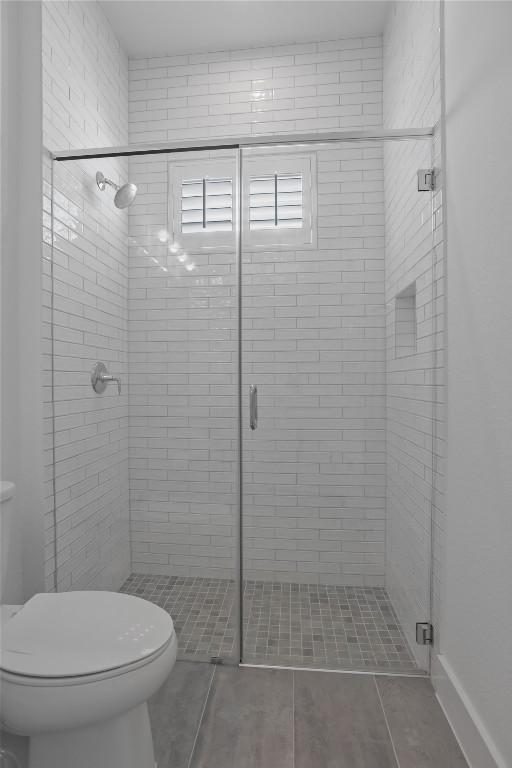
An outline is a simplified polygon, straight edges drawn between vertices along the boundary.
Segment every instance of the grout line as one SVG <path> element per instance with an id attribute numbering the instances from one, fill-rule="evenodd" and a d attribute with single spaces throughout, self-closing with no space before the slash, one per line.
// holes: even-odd
<path id="1" fill-rule="evenodd" d="M 191 767 L 194 754 L 199 734 L 200 729 L 202 725 L 207 704 L 209 698 L 215 675 L 216 671 L 216 665 L 212 665 L 213 667 L 211 678 L 205 698 L 198 724 L 192 747 L 187 765 L 187 768 Z"/>
<path id="2" fill-rule="evenodd" d="M 396 763 L 397 768 L 401 768 L 391 731 L 385 710 L 383 702 L 377 683 L 376 677 L 374 675 L 373 678 L 377 694 L 382 711 L 384 718 L 389 737 Z"/>

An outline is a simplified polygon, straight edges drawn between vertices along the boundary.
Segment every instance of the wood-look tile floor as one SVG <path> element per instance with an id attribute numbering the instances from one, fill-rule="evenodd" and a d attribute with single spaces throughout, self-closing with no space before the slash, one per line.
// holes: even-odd
<path id="1" fill-rule="evenodd" d="M 467 764 L 436 700 L 430 683 L 427 679 L 414 678 L 284 670 L 253 669 L 219 666 L 184 661 L 177 663 L 171 675 L 149 704 L 158 768 L 467 768 Z"/>

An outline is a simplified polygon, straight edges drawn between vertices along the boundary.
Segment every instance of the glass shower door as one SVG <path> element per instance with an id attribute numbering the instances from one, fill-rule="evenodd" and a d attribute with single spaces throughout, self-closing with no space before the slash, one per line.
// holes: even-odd
<path id="1" fill-rule="evenodd" d="M 173 615 L 182 658 L 317 667 L 418 673 L 428 669 L 428 647 L 415 645 L 416 621 L 430 625 L 437 561 L 432 569 L 433 513 L 442 506 L 443 448 L 443 267 L 439 192 L 418 192 L 417 170 L 433 167 L 431 140 L 366 141 L 185 152 L 55 162 L 52 195 L 51 321 L 55 468 L 56 583 L 59 589 L 120 588 L 156 602 Z M 109 192 L 95 186 L 98 169 L 120 184 L 132 181 L 139 189 L 130 209 L 118 210 Z M 123 380 L 121 395 L 112 386 L 100 396 L 91 389 L 90 371 L 98 361 Z M 244 613 L 240 650 L 239 605 Z"/>
<path id="2" fill-rule="evenodd" d="M 249 663 L 416 673 L 427 668 L 426 659 L 412 647 L 416 620 L 429 620 L 430 488 L 424 481 L 422 502 L 410 498 L 411 469 L 399 445 L 395 454 L 386 452 L 388 408 L 396 409 L 399 435 L 404 407 L 418 410 L 412 419 L 421 419 L 420 467 L 414 467 L 425 482 L 432 470 L 429 376 L 431 362 L 412 294 L 422 279 L 421 312 L 431 300 L 432 288 L 424 274 L 432 267 L 431 194 L 418 198 L 416 169 L 430 164 L 430 142 L 414 142 L 388 155 L 383 141 L 335 143 L 243 150 L 242 270 L 243 568 L 243 661 Z M 411 585 L 409 555 L 389 540 L 395 507 L 422 554 Z M 404 189 L 386 210 L 384 167 L 391 183 Z M 402 273 L 386 282 L 385 267 L 388 252 Z M 399 500 L 386 494 L 387 482 L 398 470 Z M 392 249 L 399 216 L 403 248 Z M 418 400 L 403 390 L 408 376 L 417 388 Z M 418 328 L 418 338 L 410 339 L 403 318 Z M 418 267 L 407 261 L 415 245 Z M 410 604 L 399 614 L 402 592 Z M 401 566 L 397 574 L 392 565 L 395 557 Z M 428 229 L 429 243 L 422 239 Z"/>
<path id="3" fill-rule="evenodd" d="M 117 589 L 142 596 L 168 610 L 174 620 L 181 658 L 207 661 L 218 658 L 239 661 L 238 638 L 238 393 L 237 160 L 236 152 L 202 152 L 160 153 L 55 162 L 51 226 L 53 237 L 51 284 L 53 299 L 51 306 L 54 380 L 53 425 L 55 452 L 56 581 L 59 589 Z M 118 209 L 111 186 L 103 190 L 95 183 L 98 170 L 119 186 L 129 181 L 137 187 L 136 197 L 128 208 Z M 98 361 L 123 382 L 120 391 L 111 385 L 99 394 L 91 387 L 91 370 Z"/>
<path id="4" fill-rule="evenodd" d="M 197 152 L 137 157 L 130 160 L 130 174 L 140 191 L 130 220 L 132 283 L 130 310 L 132 329 L 130 356 L 131 492 L 131 521 L 135 577 L 170 611 L 177 629 L 180 658 L 238 662 L 238 468 L 238 298 L 236 249 L 237 239 L 237 156 L 233 151 Z"/>

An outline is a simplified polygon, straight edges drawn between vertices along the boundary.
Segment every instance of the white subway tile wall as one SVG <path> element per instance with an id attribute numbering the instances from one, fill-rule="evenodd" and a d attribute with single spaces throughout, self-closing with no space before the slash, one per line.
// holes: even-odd
<path id="1" fill-rule="evenodd" d="M 244 557 L 248 577 L 343 584 L 382 584 L 384 576 L 384 375 L 383 173 L 381 145 L 323 147 L 316 152 L 318 175 L 318 246 L 313 250 L 250 251 L 244 246 L 243 282 L 244 392 L 253 377 L 259 386 L 260 427 L 248 438 L 244 480 Z M 130 279 L 130 358 L 131 392 L 140 387 L 140 403 L 131 398 L 130 462 L 134 569 L 141 572 L 223 576 L 233 574 L 235 520 L 231 496 L 235 479 L 235 328 L 234 253 L 193 254 L 198 271 L 175 278 L 158 268 L 170 264 L 158 239 L 158 230 L 166 227 L 168 182 L 165 162 L 131 160 L 130 173 L 144 190 L 132 210 L 130 234 L 139 241 L 132 248 Z M 130 140 L 136 142 L 260 132 L 277 133 L 381 124 L 382 116 L 382 69 L 380 37 L 199 56 L 130 60 Z"/>
<path id="2" fill-rule="evenodd" d="M 439 617 L 443 522 L 444 439 L 443 384 L 444 256 L 442 238 L 442 187 L 440 138 L 437 131 L 433 142 L 386 143 L 384 154 L 386 252 L 387 420 L 387 448 L 386 585 L 403 629 L 420 666 L 425 666 L 427 659 L 426 649 L 416 645 L 414 635 L 415 622 L 429 620 L 430 587 L 431 523 L 434 522 L 434 588 L 433 621 L 437 630 Z M 423 0 L 413 3 L 396 2 L 391 5 L 384 36 L 384 127 L 397 128 L 412 126 L 436 126 L 440 120 L 439 3 Z M 396 297 L 416 282 L 416 352 L 395 354 Z M 417 192 L 417 169 L 436 167 L 436 190 L 433 201 L 431 192 Z"/>
<path id="3" fill-rule="evenodd" d="M 243 250 L 243 416 L 248 414 L 247 394 L 250 383 L 258 386 L 258 430 L 244 430 L 244 568 L 248 578 L 360 586 L 384 584 L 385 472 L 385 392 L 383 150 L 380 143 L 338 144 L 315 147 L 317 174 L 317 246 L 311 250 Z"/>
<path id="4" fill-rule="evenodd" d="M 95 361 L 103 360 L 111 372 L 127 380 L 127 312 L 128 266 L 127 250 L 128 214 L 114 207 L 110 188 L 102 194 L 95 185 L 95 172 L 100 169 L 118 183 L 127 179 L 128 161 L 115 159 L 54 164 L 53 193 L 53 278 L 52 282 L 51 162 L 45 157 L 43 215 L 44 262 L 45 415 L 47 488 L 47 545 L 46 572 L 47 588 L 60 590 L 89 588 L 118 589 L 130 571 L 128 475 L 128 401 L 126 387 L 120 397 L 111 386 L 103 396 L 95 395 L 90 384 L 90 372 Z M 128 85 L 127 60 L 98 2 L 43 2 L 44 145 L 51 150 L 127 143 Z M 53 490 L 56 503 L 56 532 L 53 525 Z M 52 409 L 52 348 L 54 373 L 54 401 Z"/>
<path id="5" fill-rule="evenodd" d="M 385 512 L 383 190 L 381 144 L 340 145 L 317 148 L 318 244 L 313 250 L 243 250 L 243 342 L 244 394 L 251 382 L 259 387 L 259 425 L 256 433 L 245 430 L 244 483 L 244 558 L 247 578 L 360 585 L 383 585 Z M 234 574 L 236 513 L 236 276 L 234 251 L 193 252 L 185 262 L 182 250 L 172 253 L 166 241 L 170 158 L 161 157 L 130 160 L 130 175 L 140 187 L 130 218 L 130 465 L 133 568 L 139 572 L 226 577 Z"/>
<path id="6" fill-rule="evenodd" d="M 130 143 L 188 139 L 237 135 L 285 133 L 369 127 L 382 124 L 382 37 L 363 37 L 333 41 L 173 57 L 129 59 L 130 115 Z"/>
<path id="7" fill-rule="evenodd" d="M 130 396 L 130 487 L 132 558 L 134 572 L 142 573 L 233 578 L 235 561 L 234 527 L 237 513 L 237 307 L 235 233 L 222 233 L 228 248 L 218 251 L 184 251 L 169 240 L 168 203 L 171 155 L 130 158 L 130 176 L 140 190 L 130 212 L 129 376 Z M 201 155 L 208 164 L 210 154 L 193 154 L 196 162 Z M 220 153 L 216 157 L 235 159 L 232 154 Z"/>

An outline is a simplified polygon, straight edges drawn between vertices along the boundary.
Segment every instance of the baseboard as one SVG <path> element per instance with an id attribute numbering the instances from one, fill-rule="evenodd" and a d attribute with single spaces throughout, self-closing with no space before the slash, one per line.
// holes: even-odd
<path id="1" fill-rule="evenodd" d="M 445 656 L 441 654 L 433 657 L 432 670 L 432 680 L 438 700 L 462 749 L 470 768 L 508 768 L 505 760 L 498 750 Z"/>

